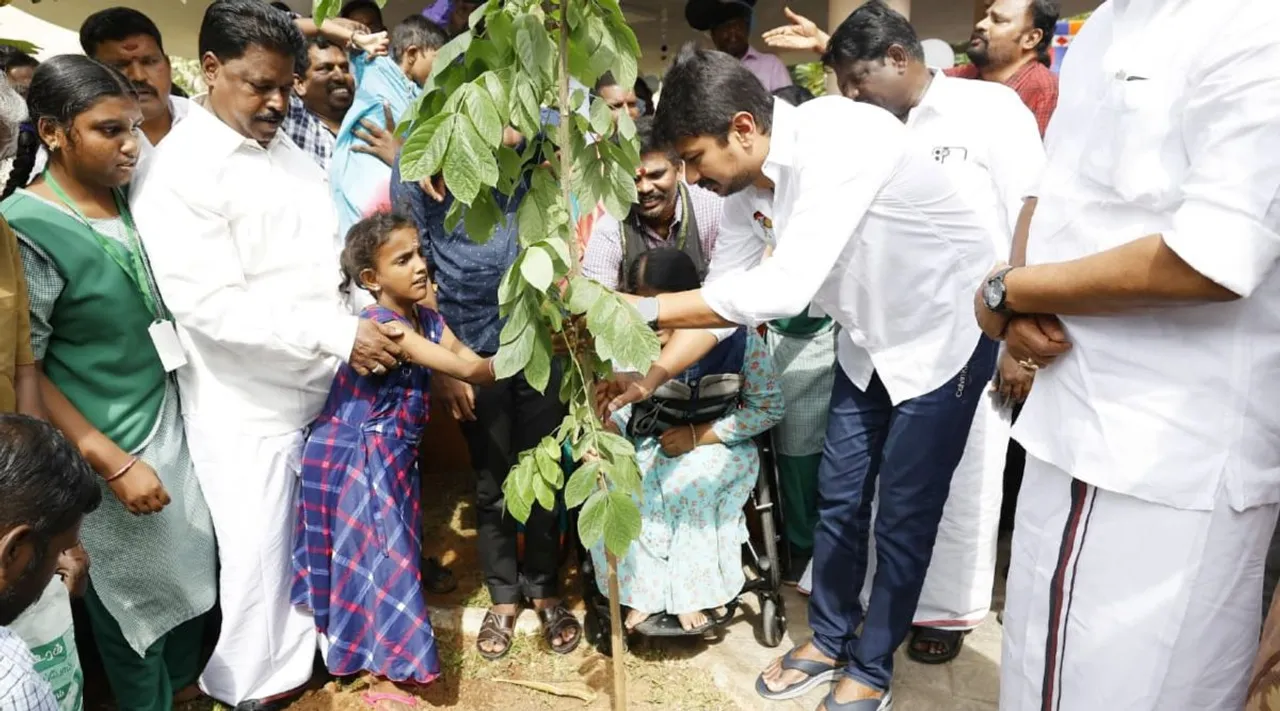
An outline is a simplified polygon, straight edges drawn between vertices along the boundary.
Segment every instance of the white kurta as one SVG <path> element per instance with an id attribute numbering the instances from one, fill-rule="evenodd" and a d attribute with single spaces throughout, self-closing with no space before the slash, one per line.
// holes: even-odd
<path id="1" fill-rule="evenodd" d="M 358 324 L 339 292 L 339 265 L 333 248 L 337 224 L 324 175 L 309 156 L 281 136 L 265 147 L 241 136 L 210 113 L 193 105 L 189 117 L 173 130 L 154 154 L 147 181 L 132 197 L 134 215 L 145 241 L 159 286 L 175 318 L 188 363 L 178 372 L 192 458 L 214 521 L 220 556 L 221 635 L 200 684 L 210 696 L 232 705 L 293 690 L 309 680 L 317 637 L 308 613 L 290 605 L 291 551 L 303 430 L 322 407 L 339 359 L 349 356 Z"/>
<path id="2" fill-rule="evenodd" d="M 1110 709 L 1133 711 L 1235 711 L 1241 708 L 1258 636 L 1263 567 L 1280 493 L 1280 245 L 1280 5 L 1252 0 L 1112 0 L 1098 9 L 1074 40 L 1060 75 L 1060 102 L 1046 134 L 1047 163 L 1028 244 L 1029 264 L 1063 262 L 1112 249 L 1154 233 L 1194 270 L 1241 296 L 1229 302 L 1173 304 L 1095 316 L 1061 317 L 1073 349 L 1040 372 L 1014 433 L 1029 455 L 1019 503 L 1005 619 L 1002 708 L 1008 711 Z"/>

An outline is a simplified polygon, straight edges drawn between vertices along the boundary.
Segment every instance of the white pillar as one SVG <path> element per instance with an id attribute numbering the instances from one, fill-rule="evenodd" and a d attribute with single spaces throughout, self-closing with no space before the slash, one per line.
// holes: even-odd
<path id="1" fill-rule="evenodd" d="M 835 28 L 842 22 L 858 7 L 867 0 L 828 0 L 828 15 L 827 22 L 828 32 L 834 32 Z M 893 9 L 910 19 L 911 0 L 887 0 L 887 4 Z M 838 93 L 838 88 L 833 75 L 828 74 L 827 81 L 827 89 L 829 93 Z M 975 4 L 985 6 L 984 0 L 975 0 Z"/>

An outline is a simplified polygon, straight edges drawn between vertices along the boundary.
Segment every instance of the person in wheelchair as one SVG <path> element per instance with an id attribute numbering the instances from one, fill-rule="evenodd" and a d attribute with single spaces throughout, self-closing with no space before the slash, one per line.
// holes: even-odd
<path id="1" fill-rule="evenodd" d="M 629 438 L 635 445 L 637 463 L 643 476 L 642 495 L 638 502 L 643 522 L 641 534 L 618 564 L 620 604 L 628 609 L 625 628 L 644 634 L 692 634 L 706 631 L 722 620 L 715 611 L 738 597 L 746 581 L 742 564 L 742 546 L 748 535 L 743 509 L 756 483 L 761 461 L 753 438 L 775 426 L 783 416 L 782 394 L 765 341 L 753 330 L 740 328 L 685 372 L 654 392 L 652 399 L 618 410 L 607 424 Z M 697 289 L 701 284 L 694 260 L 682 250 L 660 247 L 641 254 L 629 266 L 624 290 L 643 296 Z M 603 544 L 599 543 L 591 550 L 600 591 L 608 589 Z M 672 623 L 672 614 L 679 620 L 679 630 Z"/>

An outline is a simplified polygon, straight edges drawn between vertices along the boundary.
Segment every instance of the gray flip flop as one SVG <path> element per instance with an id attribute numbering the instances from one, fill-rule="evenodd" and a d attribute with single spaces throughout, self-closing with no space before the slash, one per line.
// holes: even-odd
<path id="1" fill-rule="evenodd" d="M 810 660 L 795 658 L 794 654 L 798 646 L 785 653 L 781 660 L 781 665 L 784 670 L 794 670 L 806 674 L 808 677 L 778 691 L 771 690 L 764 681 L 762 673 L 756 678 L 756 691 L 760 697 L 773 701 L 786 700 L 802 696 L 821 684 L 832 682 L 842 666 L 838 664 L 831 664 Z"/>
<path id="2" fill-rule="evenodd" d="M 834 689 L 826 697 L 822 703 L 822 707 L 827 711 L 891 711 L 893 703 L 891 691 L 886 692 L 884 696 L 878 699 L 864 699 L 846 703 L 839 703 L 834 698 Z"/>

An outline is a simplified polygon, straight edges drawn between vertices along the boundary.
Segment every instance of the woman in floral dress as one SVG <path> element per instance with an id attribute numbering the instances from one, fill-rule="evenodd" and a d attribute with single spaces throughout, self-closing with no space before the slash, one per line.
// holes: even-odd
<path id="1" fill-rule="evenodd" d="M 632 437 L 643 478 L 642 495 L 638 502 L 642 518 L 642 533 L 619 563 L 620 604 L 630 609 L 625 626 L 634 630 L 650 617 L 664 612 L 677 616 L 686 632 L 706 629 L 710 624 L 705 611 L 717 609 L 737 597 L 745 583 L 741 547 L 748 536 L 743 508 L 757 480 L 760 462 L 753 438 L 775 426 L 783 415 L 783 401 L 771 358 L 762 339 L 753 331 L 739 330 L 675 380 L 689 384 L 711 375 L 737 373 L 743 376 L 736 406 L 710 423 L 674 426 L 657 436 Z M 697 270 L 690 256 L 677 249 L 655 249 L 642 254 L 631 267 L 628 282 L 636 293 L 645 296 L 700 288 Z M 606 567 L 602 543 L 592 550 L 600 590 L 607 590 Z M 625 434 L 636 406 L 628 406 L 614 414 L 613 423 Z"/>

